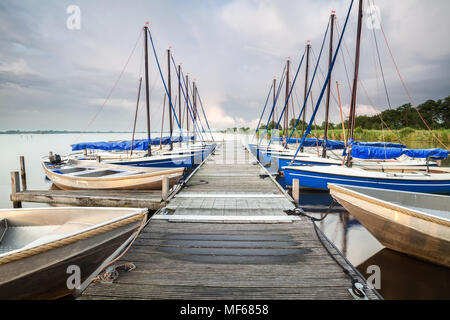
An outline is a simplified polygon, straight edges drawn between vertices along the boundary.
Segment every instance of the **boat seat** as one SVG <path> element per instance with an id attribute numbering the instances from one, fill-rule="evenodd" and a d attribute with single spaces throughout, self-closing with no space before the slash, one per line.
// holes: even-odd
<path id="1" fill-rule="evenodd" d="M 56 225 L 36 226 L 18 226 L 8 225 L 7 233 L 4 233 L 2 240 L 0 243 L 0 254 L 7 253 L 7 252 L 23 248 L 34 246 L 33 243 L 49 234 L 54 230 L 60 226 Z"/>
<path id="2" fill-rule="evenodd" d="M 78 174 L 77 174 L 73 176 L 82 177 L 102 177 L 114 175 L 120 173 L 124 172 L 123 171 L 115 170 L 102 169 L 100 170 L 92 170 L 91 172 Z"/>

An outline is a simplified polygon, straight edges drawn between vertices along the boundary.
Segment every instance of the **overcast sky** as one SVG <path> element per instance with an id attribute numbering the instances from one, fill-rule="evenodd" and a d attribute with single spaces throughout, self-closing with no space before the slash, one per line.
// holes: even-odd
<path id="1" fill-rule="evenodd" d="M 125 72 L 104 108 L 98 113 L 133 49 L 145 22 L 149 22 L 164 74 L 167 68 L 165 50 L 172 45 L 175 60 L 182 63 L 184 71 L 196 80 L 211 126 L 218 129 L 236 126 L 248 126 L 255 127 L 274 76 L 279 77 L 287 58 L 291 57 L 291 80 L 294 75 L 307 41 L 311 40 L 313 50 L 311 70 L 318 55 L 331 10 L 336 10 L 339 27 L 343 27 L 350 0 L 270 0 L 172 1 L 168 0 L 138 1 L 14 1 L 2 0 L 0 6 L 0 130 L 16 129 L 99 130 L 128 130 L 132 128 L 139 78 L 142 71 L 142 36 Z M 450 65 L 449 22 L 450 1 L 446 0 L 423 1 L 419 0 L 374 0 L 374 4 L 379 7 L 382 25 L 401 73 L 414 101 L 418 104 L 428 99 L 444 98 L 450 94 L 449 63 Z M 358 114 L 371 114 L 388 107 L 375 48 L 373 32 L 365 20 L 362 34 L 361 79 L 365 89 L 358 91 Z M 343 55 L 338 57 L 333 75 L 333 96 L 337 97 L 334 81 L 340 82 L 342 105 L 346 111 L 349 103 L 349 88 L 343 60 L 352 80 L 356 27 L 357 1 L 355 1 L 342 49 Z M 380 29 L 374 29 L 392 108 L 410 102 L 396 73 Z M 162 112 L 163 89 L 154 58 L 150 55 L 150 75 L 152 130 L 159 130 Z M 317 99 L 327 66 L 328 39 L 312 93 L 313 100 Z M 81 10 L 79 31 L 67 28 L 67 7 L 74 4 Z M 295 116 L 303 99 L 304 69 L 303 64 L 294 91 Z M 330 118 L 336 123 L 339 119 L 338 106 L 333 98 Z M 137 129 L 145 130 L 144 104 L 141 105 Z M 323 110 L 317 116 L 317 123 L 323 122 Z"/>

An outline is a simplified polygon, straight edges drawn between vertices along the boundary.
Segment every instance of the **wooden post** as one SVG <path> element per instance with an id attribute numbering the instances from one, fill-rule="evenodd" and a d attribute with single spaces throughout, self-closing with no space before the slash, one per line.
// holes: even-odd
<path id="1" fill-rule="evenodd" d="M 22 186 L 22 190 L 25 191 L 27 190 L 26 175 L 25 165 L 24 156 L 20 156 L 20 173 Z"/>
<path id="2" fill-rule="evenodd" d="M 169 177 L 167 176 L 163 176 L 162 181 L 162 200 L 165 201 L 168 199 L 169 189 Z"/>
<path id="3" fill-rule="evenodd" d="M 10 173 L 11 175 L 11 184 L 12 194 L 19 193 L 20 191 L 20 183 L 19 172 L 15 171 L 14 171 Z M 20 201 L 13 201 L 13 208 L 22 208 L 22 205 Z"/>
<path id="4" fill-rule="evenodd" d="M 292 190 L 292 195 L 294 200 L 297 205 L 299 204 L 299 180 L 297 179 L 293 179 Z"/>
<path id="5" fill-rule="evenodd" d="M 101 156 L 97 155 L 96 158 L 96 162 L 99 162 L 100 164 L 101 160 Z"/>

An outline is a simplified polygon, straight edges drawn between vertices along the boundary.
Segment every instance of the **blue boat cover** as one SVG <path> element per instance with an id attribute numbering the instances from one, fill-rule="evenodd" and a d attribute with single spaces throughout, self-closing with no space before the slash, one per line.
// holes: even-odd
<path id="1" fill-rule="evenodd" d="M 405 155 L 412 158 L 429 158 L 438 160 L 440 159 L 444 159 L 448 157 L 449 151 L 441 149 L 416 149 L 398 148 L 386 147 L 388 148 L 378 147 L 362 146 L 357 144 L 353 144 L 351 153 L 353 158 L 368 159 L 392 159 L 400 157 L 401 155 Z"/>
<path id="2" fill-rule="evenodd" d="M 353 145 L 377 147 L 401 148 L 406 148 L 406 145 L 398 143 L 384 142 L 354 142 Z M 327 146 L 327 150 L 334 150 L 345 149 L 345 144 L 343 141 L 331 140 L 328 139 L 326 144 Z M 322 139 L 310 138 L 306 138 L 303 147 L 309 147 L 322 146 L 324 140 Z M 287 141 L 288 144 L 293 143 L 300 143 L 302 138 L 288 138 Z M 283 137 L 279 137 L 279 141 L 283 141 Z"/>
<path id="3" fill-rule="evenodd" d="M 406 148 L 406 145 L 398 143 L 386 142 L 354 142 L 353 145 L 367 146 L 374 147 L 378 147 L 399 148 Z"/>
<path id="4" fill-rule="evenodd" d="M 346 147 L 345 146 L 344 142 L 340 141 L 332 140 L 327 140 L 327 149 L 330 150 L 343 149 Z M 322 146 L 323 144 L 323 139 L 310 138 L 306 138 L 303 145 L 305 147 L 311 147 Z M 301 138 L 288 138 L 287 141 L 288 144 L 299 143 L 301 142 Z M 283 137 L 279 137 L 278 139 L 279 141 L 283 141 Z"/>
<path id="5" fill-rule="evenodd" d="M 123 140 L 125 141 L 103 142 L 105 141 L 97 142 L 85 142 L 74 144 L 72 146 L 72 151 L 76 151 L 86 149 L 96 149 L 108 151 L 117 150 L 131 150 L 131 140 Z M 135 140 L 133 143 L 133 150 L 148 150 L 148 139 L 142 139 L 140 140 Z M 169 136 L 165 137 L 151 139 L 151 145 L 158 145 L 162 144 L 165 145 L 169 144 L 171 140 Z M 183 141 L 181 136 L 177 137 L 172 137 L 172 142 L 174 143 Z M 191 140 L 195 137 L 191 136 Z"/>

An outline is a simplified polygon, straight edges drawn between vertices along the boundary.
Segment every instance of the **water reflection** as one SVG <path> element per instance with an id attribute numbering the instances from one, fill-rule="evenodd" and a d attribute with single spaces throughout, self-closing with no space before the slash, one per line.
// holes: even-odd
<path id="1" fill-rule="evenodd" d="M 371 265 L 376 265 L 380 267 L 381 273 L 381 287 L 378 291 L 386 299 L 450 299 L 450 268 L 435 265 L 386 248 L 382 245 L 353 217 L 341 206 L 337 204 L 325 219 L 317 223 L 319 227 L 351 263 L 356 266 L 362 275 L 369 277 L 372 273 L 366 269 Z M 322 218 L 333 200 L 328 192 L 312 191 L 303 191 L 300 195 L 300 205 L 307 213 L 318 218 Z M 415 141 L 410 141 L 405 144 L 410 148 L 439 148 L 440 146 L 429 142 Z M 441 166 L 450 167 L 450 157 L 440 162 Z M 278 177 L 277 181 L 286 189 L 283 177 Z"/>
<path id="2" fill-rule="evenodd" d="M 450 299 L 450 273 L 448 268 L 432 264 L 386 248 L 384 248 L 356 267 L 362 274 L 366 274 L 367 267 L 371 265 L 376 265 L 380 267 L 381 273 L 381 288 L 377 291 L 386 299 Z"/>
<path id="3" fill-rule="evenodd" d="M 381 270 L 381 285 L 380 294 L 386 299 L 450 299 L 450 269 L 429 263 L 383 247 L 362 225 L 341 206 L 337 204 L 325 219 L 317 223 L 319 227 L 343 254 L 367 279 L 371 274 L 366 268 L 371 265 L 378 265 Z M 311 215 L 320 218 L 324 216 L 329 206 L 333 201 L 328 192 L 316 192 L 311 191 L 300 193 L 300 206 Z"/>

